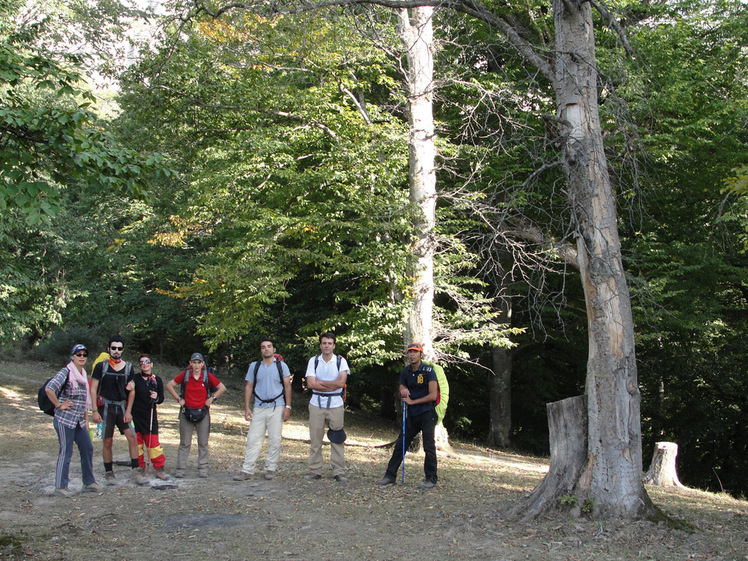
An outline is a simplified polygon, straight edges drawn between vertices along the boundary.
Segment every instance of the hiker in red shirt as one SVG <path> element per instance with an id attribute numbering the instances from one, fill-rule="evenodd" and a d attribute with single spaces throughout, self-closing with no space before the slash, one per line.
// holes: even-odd
<path id="1" fill-rule="evenodd" d="M 178 402 L 181 407 L 179 415 L 180 426 L 180 444 L 178 450 L 175 477 L 180 478 L 184 477 L 192 440 L 193 433 L 197 432 L 198 450 L 198 471 L 199 477 L 204 478 L 208 477 L 209 460 L 210 406 L 226 391 L 226 387 L 206 367 L 203 355 L 195 352 L 190 358 L 190 366 L 167 384 L 166 389 Z M 177 386 L 181 387 L 181 392 L 177 393 Z"/>

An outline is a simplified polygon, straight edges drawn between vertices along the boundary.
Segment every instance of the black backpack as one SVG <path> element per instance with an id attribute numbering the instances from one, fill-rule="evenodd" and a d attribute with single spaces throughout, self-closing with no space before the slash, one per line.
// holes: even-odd
<path id="1" fill-rule="evenodd" d="M 206 389 L 207 395 L 206 399 L 212 397 L 212 389 L 209 383 L 209 374 L 215 374 L 212 368 L 206 365 L 203 369 L 203 383 Z M 188 381 L 191 377 L 193 371 L 191 367 L 188 367 L 185 371 L 185 375 L 182 382 L 181 387 L 181 391 L 180 396 L 183 400 L 185 393 L 185 389 Z"/>
<path id="2" fill-rule="evenodd" d="M 310 390 L 310 395 L 316 395 L 328 397 L 334 397 L 338 396 L 342 398 L 344 402 L 346 401 L 347 385 L 346 385 L 337 393 L 324 393 Z M 339 371 L 342 360 L 342 355 L 336 355 L 336 362 L 337 370 Z M 314 359 L 314 370 L 316 374 L 319 361 L 319 354 Z"/>
<path id="3" fill-rule="evenodd" d="M 55 408 L 46 391 L 47 384 L 55 377 L 51 377 L 44 383 L 38 391 L 38 403 L 39 409 L 49 416 L 54 416 Z M 60 391 L 56 393 L 57 398 L 67 386 L 69 378 L 69 369 L 65 382 L 61 385 Z"/>
<path id="4" fill-rule="evenodd" d="M 257 385 L 257 376 L 261 362 L 263 361 L 259 360 L 255 362 L 254 375 L 253 396 L 257 398 L 261 403 L 272 403 L 285 394 L 284 390 L 278 395 L 273 398 L 269 399 L 264 399 L 259 396 L 256 391 Z M 278 371 L 280 382 L 282 387 L 284 386 L 283 379 L 283 372 L 281 362 L 281 360 L 276 357 L 275 361 Z"/>

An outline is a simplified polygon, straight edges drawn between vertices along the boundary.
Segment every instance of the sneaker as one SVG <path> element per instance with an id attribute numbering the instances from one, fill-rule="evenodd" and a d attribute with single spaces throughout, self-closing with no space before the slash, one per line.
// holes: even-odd
<path id="1" fill-rule="evenodd" d="M 264 477 L 267 480 L 272 480 L 275 478 L 276 472 L 271 470 L 267 470 Z"/>
<path id="2" fill-rule="evenodd" d="M 204 471 L 199 471 L 198 476 L 200 478 L 208 478 L 209 476 L 208 472 L 203 470 Z"/>
<path id="3" fill-rule="evenodd" d="M 419 489 L 424 490 L 428 490 L 432 489 L 436 486 L 436 482 L 426 479 L 419 485 Z"/>
<path id="4" fill-rule="evenodd" d="M 346 476 L 342 475 L 336 475 L 332 478 L 336 481 L 342 483 L 346 483 L 348 482 L 348 478 Z"/>
<path id="5" fill-rule="evenodd" d="M 378 486 L 382 486 L 395 485 L 396 481 L 396 479 L 391 477 L 385 476 L 384 478 L 376 483 Z"/>
<path id="6" fill-rule="evenodd" d="M 177 470 L 175 473 L 174 477 L 178 479 L 181 479 L 185 477 L 184 471 Z"/>
<path id="7" fill-rule="evenodd" d="M 171 476 L 165 472 L 166 471 L 162 468 L 158 469 L 155 469 L 154 472 L 155 476 L 160 480 L 168 481 L 171 480 Z"/>
<path id="8" fill-rule="evenodd" d="M 54 492 L 55 495 L 67 498 L 69 498 L 73 497 L 74 493 L 67 488 L 56 488 Z"/>
<path id="9" fill-rule="evenodd" d="M 103 486 L 96 482 L 95 482 L 88 484 L 84 485 L 83 490 L 83 492 L 98 493 L 102 491 L 103 490 Z"/>
<path id="10" fill-rule="evenodd" d="M 114 472 L 112 471 L 106 471 L 105 474 L 105 484 L 108 485 L 115 485 L 116 483 L 116 477 Z"/>
<path id="11" fill-rule="evenodd" d="M 305 481 L 310 481 L 322 479 L 320 474 L 313 473 L 309 473 L 304 476 Z"/>
<path id="12" fill-rule="evenodd" d="M 252 474 L 244 472 L 240 472 L 239 474 L 233 477 L 234 482 L 235 481 L 243 481 L 251 479 L 254 474 Z"/>
<path id="13" fill-rule="evenodd" d="M 137 485 L 146 485 L 150 483 L 149 479 L 144 476 L 143 473 L 144 472 L 143 468 L 132 468 L 131 473 L 130 481 Z"/>

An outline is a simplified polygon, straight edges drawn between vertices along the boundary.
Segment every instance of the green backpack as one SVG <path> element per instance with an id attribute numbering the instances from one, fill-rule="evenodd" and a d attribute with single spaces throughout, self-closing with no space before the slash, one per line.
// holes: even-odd
<path id="1" fill-rule="evenodd" d="M 428 366 L 432 367 L 437 377 L 438 389 L 437 399 L 435 409 L 437 416 L 437 424 L 442 423 L 447 409 L 449 398 L 449 384 L 443 368 L 438 363 L 425 360 L 422 360 L 422 363 Z"/>

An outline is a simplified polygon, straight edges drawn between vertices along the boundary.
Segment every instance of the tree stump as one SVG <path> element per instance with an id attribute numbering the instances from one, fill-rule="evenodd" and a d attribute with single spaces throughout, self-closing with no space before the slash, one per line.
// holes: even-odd
<path id="1" fill-rule="evenodd" d="M 683 487 L 678 478 L 676 468 L 676 461 L 678 446 L 676 443 L 668 442 L 657 442 L 649 469 L 643 478 L 643 482 L 645 483 L 663 487 L 673 486 L 678 487 Z"/>
<path id="2" fill-rule="evenodd" d="M 562 495 L 573 495 L 579 482 L 580 476 L 586 467 L 587 455 L 587 419 L 586 396 L 582 395 L 547 404 L 551 458 L 548 472 L 543 480 L 533 491 L 525 502 L 512 510 L 511 515 L 521 515 L 525 519 L 535 518 L 554 503 Z"/>

